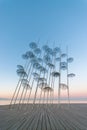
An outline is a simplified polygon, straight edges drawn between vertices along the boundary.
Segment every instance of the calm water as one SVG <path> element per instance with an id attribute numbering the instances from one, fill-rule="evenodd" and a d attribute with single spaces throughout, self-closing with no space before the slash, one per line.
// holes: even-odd
<path id="1" fill-rule="evenodd" d="M 70 103 L 87 103 L 87 100 L 71 100 Z M 0 105 L 8 105 L 10 102 L 10 100 L 0 100 Z M 66 100 L 62 100 L 61 103 L 67 103 L 67 101 Z M 36 103 L 39 103 L 39 101 L 36 101 Z M 57 101 L 54 101 L 54 103 L 57 103 Z M 31 102 L 32 104 L 32 101 Z"/>

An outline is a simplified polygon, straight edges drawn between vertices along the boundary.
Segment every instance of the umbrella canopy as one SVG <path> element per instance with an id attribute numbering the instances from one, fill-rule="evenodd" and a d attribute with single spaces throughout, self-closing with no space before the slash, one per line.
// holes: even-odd
<path id="1" fill-rule="evenodd" d="M 46 51 L 49 47 L 46 45 L 45 45 L 41 48 L 45 51 L 46 53 Z"/>
<path id="2" fill-rule="evenodd" d="M 43 59 L 41 58 L 37 58 L 37 61 L 40 63 L 44 62 L 43 61 Z"/>
<path id="3" fill-rule="evenodd" d="M 54 60 L 59 61 L 62 59 L 59 57 L 58 57 Z"/>
<path id="4" fill-rule="evenodd" d="M 24 83 L 28 83 L 29 81 L 28 80 L 23 78 L 22 80 L 21 78 L 21 82 Z"/>
<path id="5" fill-rule="evenodd" d="M 46 82 L 46 78 L 42 77 L 38 77 L 34 79 L 36 79 L 36 82 L 37 80 L 40 84 L 42 82 Z"/>
<path id="6" fill-rule="evenodd" d="M 34 53 L 38 55 L 39 54 L 41 54 L 41 49 L 40 48 L 36 48 L 35 50 L 34 48 Z"/>
<path id="7" fill-rule="evenodd" d="M 28 57 L 29 58 L 35 58 L 35 56 L 33 52 L 31 51 L 27 51 L 26 54 Z"/>
<path id="8" fill-rule="evenodd" d="M 67 89 L 68 87 L 66 84 L 62 83 L 60 83 L 60 88 L 63 89 Z"/>
<path id="9" fill-rule="evenodd" d="M 59 53 L 60 52 L 60 48 L 59 47 L 55 47 L 53 50 L 54 52 Z"/>
<path id="10" fill-rule="evenodd" d="M 27 77 L 28 76 L 26 72 L 25 73 L 24 69 L 17 69 L 17 71 L 16 71 L 18 75 L 18 76 L 22 77 L 20 76 Z"/>
<path id="11" fill-rule="evenodd" d="M 62 62 L 60 63 L 60 67 L 62 70 L 66 70 L 67 68 L 67 62 Z"/>
<path id="12" fill-rule="evenodd" d="M 23 69 L 24 71 L 24 67 L 21 65 L 17 65 L 18 70 L 19 69 Z"/>
<path id="13" fill-rule="evenodd" d="M 55 77 L 59 77 L 60 75 L 60 73 L 55 71 L 50 74 Z"/>
<path id="14" fill-rule="evenodd" d="M 35 77 L 33 78 L 39 78 L 39 74 L 35 72 L 31 74 Z"/>
<path id="15" fill-rule="evenodd" d="M 51 63 L 46 64 L 50 67 L 48 68 L 54 69 L 55 67 L 55 65 Z"/>
<path id="16" fill-rule="evenodd" d="M 62 54 L 61 55 L 62 59 L 63 58 L 67 57 L 67 55 L 68 54 L 64 53 Z"/>
<path id="17" fill-rule="evenodd" d="M 28 55 L 27 54 L 23 54 L 22 57 L 22 58 L 26 60 L 29 59 Z"/>
<path id="18" fill-rule="evenodd" d="M 52 88 L 48 86 L 49 87 L 44 87 L 43 90 L 46 91 L 53 91 L 53 89 Z"/>
<path id="19" fill-rule="evenodd" d="M 30 85 L 27 83 L 22 83 L 22 86 L 26 89 L 31 89 Z"/>
<path id="20" fill-rule="evenodd" d="M 45 55 L 43 59 L 45 63 L 46 63 L 50 62 L 51 64 L 51 59 L 50 55 Z"/>
<path id="21" fill-rule="evenodd" d="M 39 83 L 38 87 L 39 86 L 42 90 L 45 86 L 46 87 L 50 86 L 46 83 L 45 82 Z"/>
<path id="22" fill-rule="evenodd" d="M 73 73 L 71 73 L 66 76 L 70 77 L 75 77 L 75 74 Z"/>
<path id="23" fill-rule="evenodd" d="M 30 44 L 29 42 L 29 46 L 32 50 L 33 49 L 37 48 L 37 44 L 35 42 L 31 42 Z"/>
<path id="24" fill-rule="evenodd" d="M 69 63 L 73 62 L 74 59 L 71 57 L 67 59 L 68 64 Z"/>

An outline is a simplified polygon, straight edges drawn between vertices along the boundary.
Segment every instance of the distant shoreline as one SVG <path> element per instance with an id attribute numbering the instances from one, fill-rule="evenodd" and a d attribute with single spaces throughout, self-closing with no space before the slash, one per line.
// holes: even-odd
<path id="1" fill-rule="evenodd" d="M 70 103 L 73 104 L 87 104 L 87 98 L 70 98 Z M 10 98 L 0 98 L 0 105 L 9 105 L 11 100 Z M 68 102 L 67 98 L 63 99 L 62 97 L 60 100 L 61 103 L 63 103 L 67 104 Z M 54 99 L 54 104 L 57 104 L 58 100 L 59 99 Z M 39 103 L 39 99 L 38 100 L 37 98 L 36 103 Z M 31 104 L 33 101 L 33 99 L 31 99 L 30 102 Z M 18 101 L 19 103 L 19 98 Z M 27 99 L 26 98 L 26 100 L 27 100 Z M 46 101 L 46 100 L 45 99 L 45 101 Z M 26 101 L 25 102 L 26 104 Z"/>

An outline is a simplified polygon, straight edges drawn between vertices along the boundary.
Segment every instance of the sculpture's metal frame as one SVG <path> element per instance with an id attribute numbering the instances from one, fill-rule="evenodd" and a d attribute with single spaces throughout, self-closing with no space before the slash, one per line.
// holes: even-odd
<path id="1" fill-rule="evenodd" d="M 67 90 L 68 100 L 70 104 L 69 93 L 69 78 L 75 76 L 75 74 L 69 72 L 68 67 L 69 69 L 69 62 L 70 64 L 73 60 L 73 58 L 72 57 L 68 57 L 68 48 L 66 52 L 67 53 L 62 53 L 62 50 L 58 47 L 56 47 L 52 49 L 47 45 L 42 46 L 42 48 L 40 49 L 37 44 L 38 43 L 32 42 L 29 44 L 30 50 L 31 51 L 27 51 L 24 55 L 23 53 L 22 57 L 26 62 L 25 66 L 24 67 L 21 65 L 17 65 L 17 73 L 19 77 L 19 80 L 17 86 L 15 90 L 9 106 L 10 108 L 14 108 L 16 103 L 17 105 L 18 103 L 18 109 L 22 108 L 22 104 L 26 104 L 26 109 L 28 108 L 28 104 L 32 101 L 30 100 L 33 99 L 33 106 L 36 102 L 37 104 L 37 99 L 39 100 L 38 103 L 47 103 L 45 104 L 51 103 L 49 104 L 54 103 L 54 99 L 55 95 L 54 91 L 55 87 L 55 78 L 58 82 L 57 81 L 58 94 L 58 104 L 60 104 L 61 99 L 61 90 Z M 66 83 L 62 83 L 61 81 L 62 77 L 61 75 L 62 71 L 66 71 L 67 72 L 66 81 L 67 81 Z M 38 95 L 38 90 L 39 92 L 39 98 Z M 35 91 L 32 90 L 34 89 Z M 33 98 L 32 96 L 33 94 Z M 64 59 L 66 60 L 63 60 Z"/>

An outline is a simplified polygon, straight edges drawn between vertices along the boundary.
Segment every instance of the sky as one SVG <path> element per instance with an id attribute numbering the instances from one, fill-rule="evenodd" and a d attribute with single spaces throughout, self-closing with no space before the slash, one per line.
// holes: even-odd
<path id="1" fill-rule="evenodd" d="M 69 56 L 70 56 L 74 57 L 74 61 L 70 67 L 71 67 L 71 72 L 75 73 L 76 77 L 71 80 L 70 83 L 70 93 L 71 97 L 75 97 L 82 98 L 82 97 L 87 98 L 87 0 L 34 0 L 0 0 L 0 98 L 6 98 L 11 97 L 13 93 L 18 81 L 18 77 L 16 73 L 17 64 L 24 64 L 24 62 L 21 56 L 24 53 L 29 49 L 29 43 L 33 41 L 37 42 L 39 39 L 39 45 L 40 47 L 45 44 L 48 40 L 48 45 L 52 47 L 53 47 L 55 41 L 55 46 L 57 46 L 61 45 L 61 48 L 65 51 L 66 46 L 68 45 L 69 51 Z"/>

